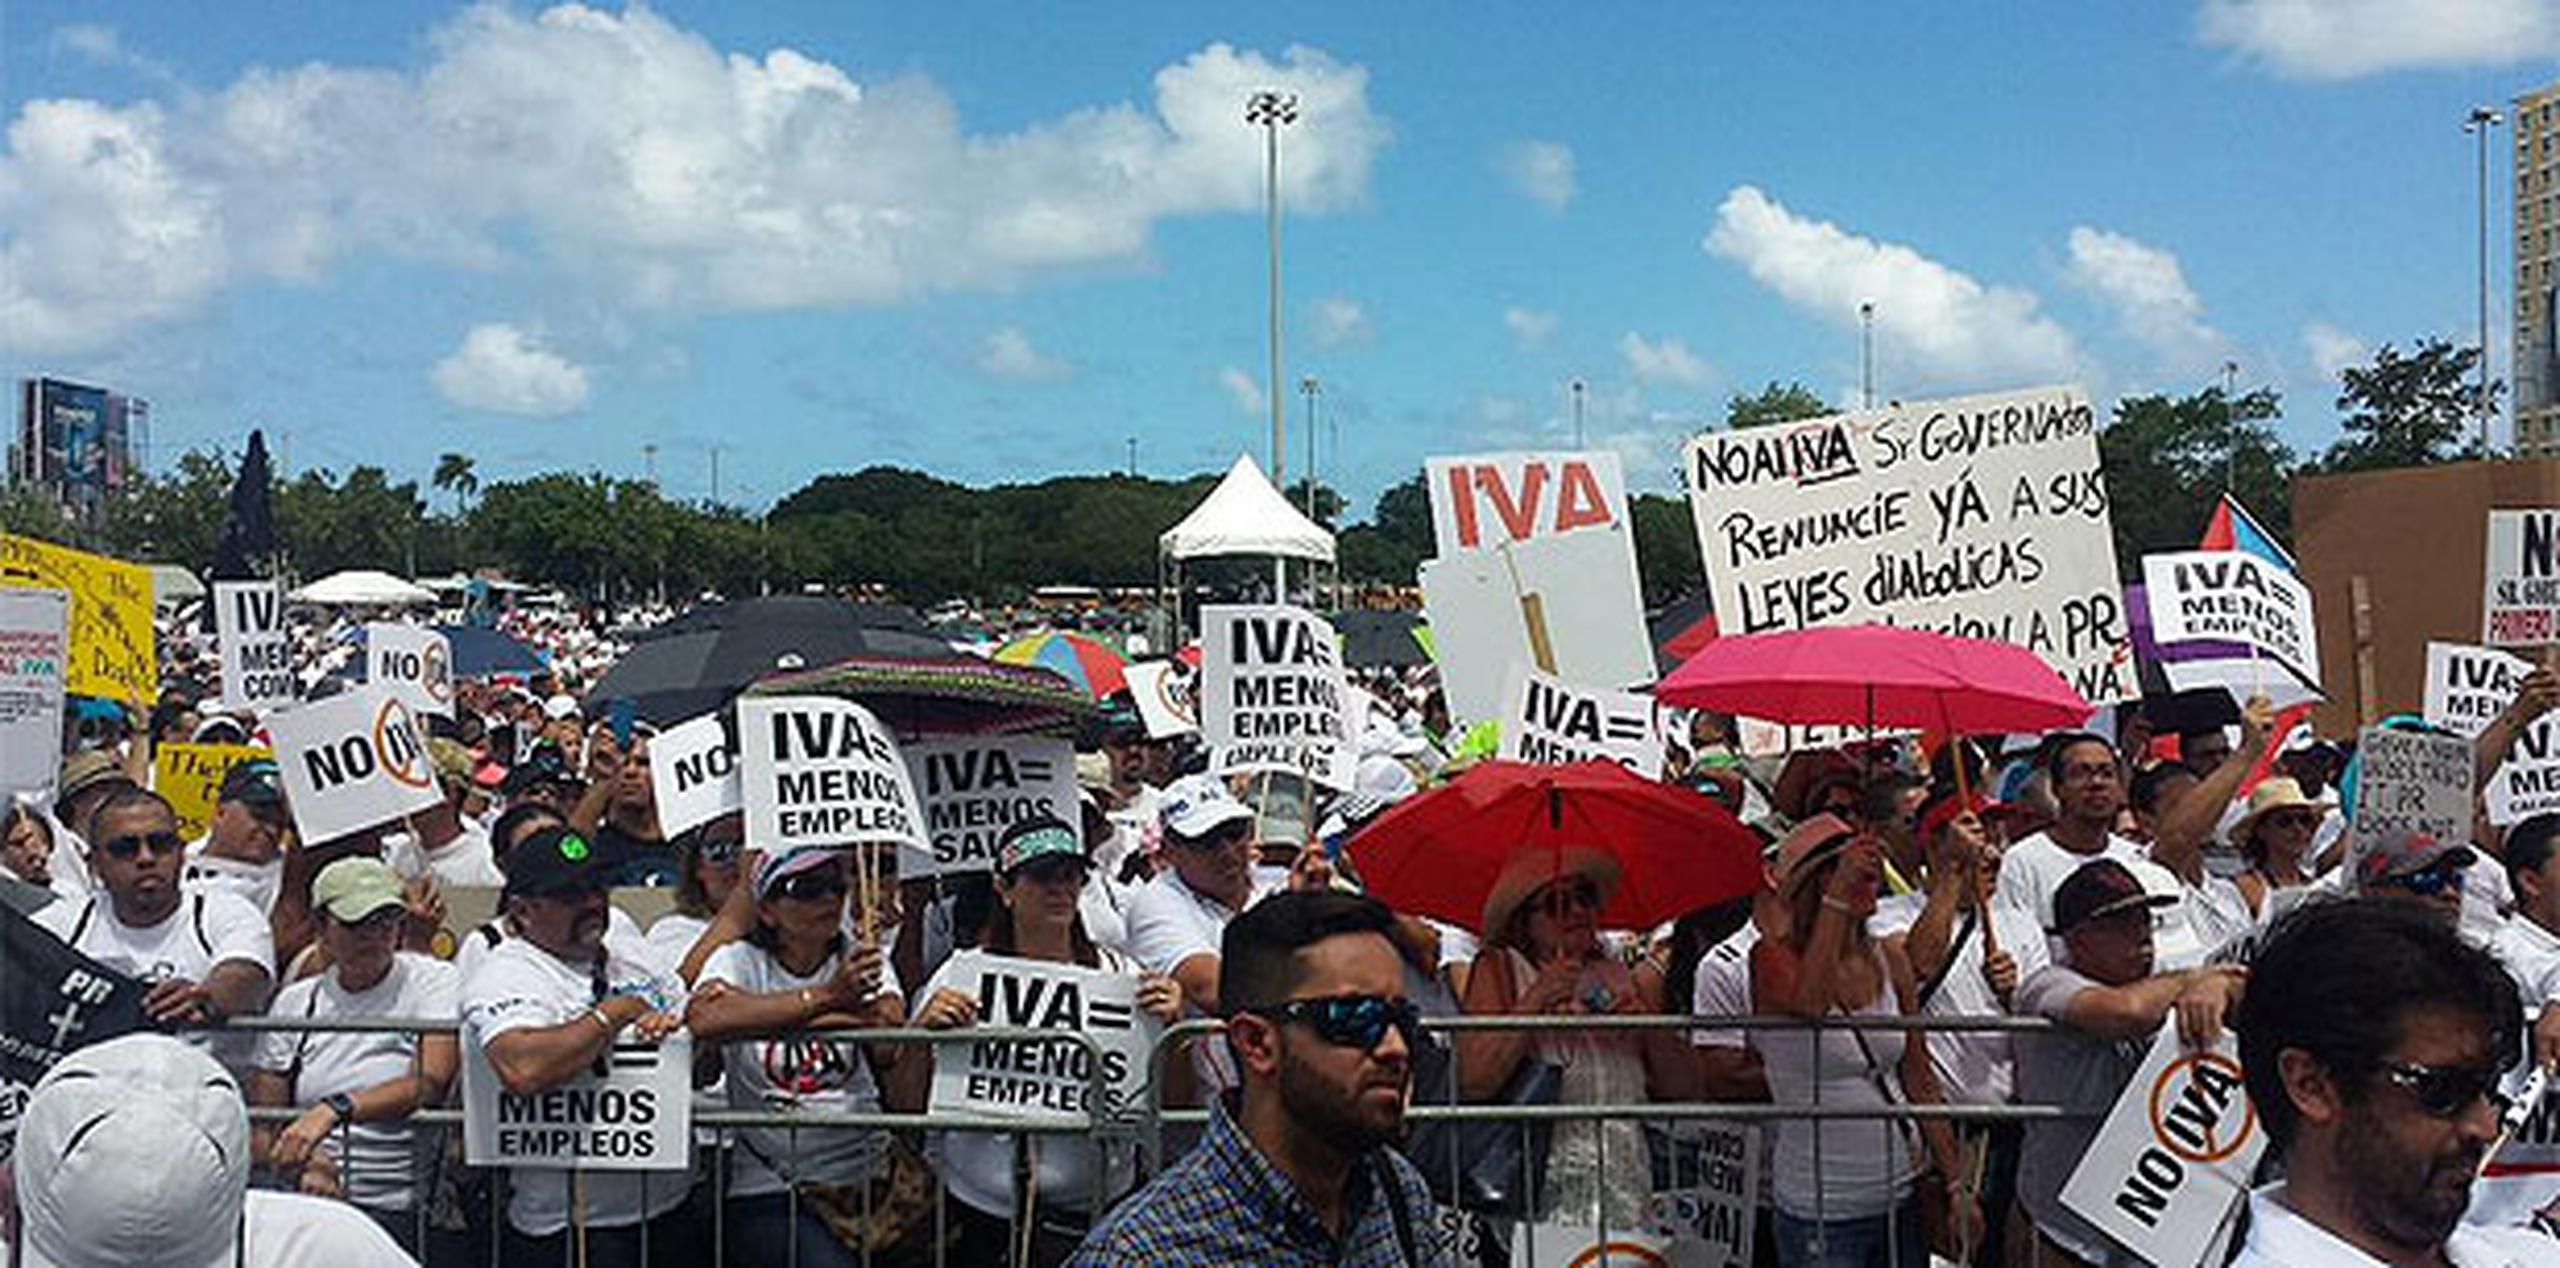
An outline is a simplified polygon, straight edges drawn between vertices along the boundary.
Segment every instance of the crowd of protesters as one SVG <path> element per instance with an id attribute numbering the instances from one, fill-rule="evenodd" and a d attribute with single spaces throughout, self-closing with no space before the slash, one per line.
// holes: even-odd
<path id="1" fill-rule="evenodd" d="M 2344 747 L 2277 729 L 2262 699 L 2229 722 L 2156 736 L 2134 706 L 2115 728 L 1990 745 L 1888 740 L 1770 758 L 1744 754 L 1733 718 L 1686 716 L 1665 778 L 1724 805 L 1764 842 L 1759 892 L 1649 931 L 1598 927 L 1619 873 L 1604 849 L 1537 857 L 1504 874 L 1471 928 L 1392 911 L 1366 898 L 1331 844 L 1473 761 L 1424 674 L 1375 675 L 1353 790 L 1306 807 L 1209 774 L 1196 741 L 1156 739 L 1123 697 L 1080 742 L 1080 820 L 1013 823 L 987 876 L 895 883 L 895 850 L 763 850 L 734 815 L 668 838 L 645 769 L 652 730 L 590 715 L 568 677 L 464 684 L 430 745 L 444 801 L 400 826 L 300 842 L 273 763 L 248 759 L 224 774 L 208 833 L 189 841 L 148 777 L 153 739 L 251 734 L 255 723 L 194 700 L 74 709 L 50 800 L 13 800 L 0 839 L 0 897 L 76 950 L 150 983 L 143 1010 L 180 1048 L 101 1045 L 96 1061 L 129 1071 L 143 1116 L 160 1086 L 213 1069 L 246 1105 L 277 1108 L 206 1181 L 343 1204 L 373 1221 L 362 1229 L 262 1199 L 243 1209 L 244 1237 L 384 1258 L 375 1235 L 433 1263 L 709 1263 L 915 1263 L 1471 1263 L 1435 1214 L 1446 1188 L 1395 1152 L 1407 1098 L 1443 1063 L 1440 1099 L 1511 1100 L 1524 1070 L 1553 1067 L 1558 1105 L 2054 1106 L 2065 1116 L 1956 1125 L 1941 1117 L 1779 1118 L 1763 1133 L 1760 1263 L 2131 1263 L 2131 1254 L 2060 1202 L 2061 1189 L 2162 1028 L 2203 1044 L 2234 1028 L 2274 1150 L 2234 1248 L 2249 1263 L 2419 1262 L 2451 1245 L 2455 1264 L 2560 1262 L 2551 1222 L 2560 1175 L 2471 1179 L 2529 1069 L 2559 1060 L 2560 815 L 2442 840 L 2404 833 L 2359 843 L 2343 830 Z M 946 968 L 959 948 L 1122 974 L 1160 1019 L 1223 1018 L 1227 1037 L 1165 1064 L 1164 1102 L 1211 1107 L 1208 1128 L 1143 1189 L 1136 1151 L 1096 1140 L 816 1124 L 720 1132 L 692 1172 L 474 1172 L 416 1110 L 451 1103 L 461 1055 L 479 1054 L 509 1091 L 551 1089 L 594 1067 L 617 1041 L 691 1033 L 706 1105 L 831 1114 L 923 1111 L 936 1059 L 931 1045 L 808 1036 L 810 1030 L 974 1027 L 984 1004 Z M 1629 1116 L 1556 1125 L 1517 1220 L 1640 1229 L 1695 1133 Z M 134 1262 L 58 1191 L 85 1173 L 60 1161 L 40 1088 L 20 1129 L 16 1226 L 55 1263 Z M 1696 1014 L 1693 1029 L 1426 1032 L 1430 1018 Z M 2044 1028 L 1947 1031 L 1724 1027 L 1719 1018 L 2040 1017 Z M 2481 780 L 2560 695 L 2560 678 L 2540 670 L 2476 744 Z M 455 1032 L 224 1030 L 227 1017 L 436 1019 Z M 521 624 L 590 672 L 612 638 L 570 617 Z M 487 924 L 447 930 L 445 895 L 487 885 L 503 895 Z M 646 927 L 608 895 L 631 885 L 671 890 Z M 179 1106 L 210 1139 L 231 1127 Z"/>

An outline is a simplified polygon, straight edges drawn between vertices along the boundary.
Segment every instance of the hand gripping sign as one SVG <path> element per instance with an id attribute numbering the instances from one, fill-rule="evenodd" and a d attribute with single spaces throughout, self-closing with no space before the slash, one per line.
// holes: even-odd
<path id="1" fill-rule="evenodd" d="M 277 715 L 268 723 L 297 832 L 304 843 L 316 844 L 433 807 L 443 796 L 426 744 L 426 733 L 406 704 L 381 686 L 369 686 Z"/>
<path id="2" fill-rule="evenodd" d="M 2266 1142 L 2245 1085 L 2234 1038 L 2226 1032 L 2215 1048 L 2187 1050 L 2173 1026 L 2165 1026 L 2061 1191 L 2063 1204 L 2159 1268 L 2192 1268 L 2202 1262 L 2228 1217 L 2247 1192 L 2253 1168 Z"/>
<path id="3" fill-rule="evenodd" d="M 942 979 L 977 999 L 983 1024 L 995 1029 L 1056 1031 L 1063 1036 L 1084 1036 L 1092 1041 L 1027 1039 L 999 1040 L 960 1037 L 939 1046 L 929 1110 L 956 1110 L 1002 1116 L 1103 1113 L 1112 1107 L 1088 1104 L 1095 1087 L 1125 1104 L 1139 1093 L 1148 1077 L 1147 1059 L 1162 1025 L 1137 1005 L 1135 976 L 966 949 L 953 953 Z"/>

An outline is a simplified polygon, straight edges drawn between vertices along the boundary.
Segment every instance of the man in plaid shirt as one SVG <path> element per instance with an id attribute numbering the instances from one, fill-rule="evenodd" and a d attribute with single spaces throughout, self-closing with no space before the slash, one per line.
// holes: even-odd
<path id="1" fill-rule="evenodd" d="M 1202 1142 L 1092 1231 L 1068 1265 L 1342 1265 L 1348 1268 L 1441 1268 L 1452 1263 L 1431 1198 L 1416 1169 L 1391 1147 L 1401 1136 L 1419 1014 L 1404 996 L 1401 963 L 1388 935 L 1394 917 L 1374 899 L 1325 890 L 1276 894 L 1238 916 L 1223 931 L 1219 996 L 1244 1086 L 1237 1100 L 1215 1106 Z"/>

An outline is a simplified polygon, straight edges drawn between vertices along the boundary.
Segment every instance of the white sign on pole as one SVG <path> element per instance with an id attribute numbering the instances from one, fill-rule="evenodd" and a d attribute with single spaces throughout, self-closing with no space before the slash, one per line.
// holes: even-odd
<path id="1" fill-rule="evenodd" d="M 656 810 L 662 832 L 670 838 L 742 807 L 738 762 L 719 714 L 706 714 L 662 731 L 649 741 L 648 757 Z"/>
<path id="2" fill-rule="evenodd" d="M 2492 647 L 2532 647 L 2560 643 L 2560 509 L 2494 509 L 2488 512 L 2485 555 L 2483 643 Z"/>
<path id="3" fill-rule="evenodd" d="M 378 622 L 366 625 L 367 680 L 394 687 L 415 712 L 452 717 L 454 700 L 449 638 L 427 627 L 400 623 Z"/>
<path id="4" fill-rule="evenodd" d="M 215 581 L 212 588 L 225 703 L 233 707 L 261 712 L 288 707 L 299 698 L 299 683 L 294 673 L 288 632 L 284 629 L 282 589 L 276 581 Z"/>
<path id="5" fill-rule="evenodd" d="M 2560 724 L 2560 720 L 2546 714 L 2521 730 L 2506 762 L 2492 776 L 2485 791 L 2487 815 L 2493 825 L 2505 827 L 2537 814 L 2560 812 Z"/>
<path id="6" fill-rule="evenodd" d="M 1506 760 L 1545 764 L 1561 764 L 1594 759 L 1614 761 L 1647 778 L 1661 777 L 1665 748 L 1652 697 L 1638 693 L 1582 688 L 1524 666 L 1515 666 L 1507 697 L 1512 705 L 1502 721 L 1499 756 Z"/>
<path id="7" fill-rule="evenodd" d="M 1425 482 L 1432 511 L 1437 555 L 1444 558 L 1459 553 L 1542 536 L 1621 524 L 1626 518 L 1626 498 L 1619 455 L 1612 451 L 1520 452 L 1427 458 L 1425 464 Z"/>
<path id="8" fill-rule="evenodd" d="M 2213 1049 L 2187 1050 L 2173 1026 L 2164 1025 L 2143 1063 L 2113 1107 L 2060 1194 L 2063 1204 L 2159 1268 L 2195 1268 L 2249 1188 L 2251 1173 L 2267 1142 L 2246 1091 L 2235 1039 L 2227 1032 Z"/>
<path id="9" fill-rule="evenodd" d="M 63 590 L 0 588 L 0 800 L 13 793 L 42 794 L 45 801 L 58 780 L 69 656 L 69 595 Z"/>
<path id="10" fill-rule="evenodd" d="M 688 1033 L 678 1030 L 656 1045 L 619 1040 L 609 1051 L 605 1073 L 582 1072 L 558 1087 L 535 1093 L 506 1092 L 479 1045 L 463 1043 L 463 1102 L 466 1163 L 471 1166 L 626 1171 L 684 1170 L 690 1166 L 692 1044 Z"/>
<path id="11" fill-rule="evenodd" d="M 1167 739 L 1198 732 L 1197 678 L 1188 668 L 1174 661 L 1155 661 L 1129 664 L 1123 673 L 1150 739 Z"/>
<path id="12" fill-rule="evenodd" d="M 1527 663 L 1569 681 L 1625 688 L 1650 683 L 1658 675 L 1645 619 L 1630 529 L 1623 521 L 1613 526 L 1540 536 L 1486 550 L 1464 551 L 1424 563 L 1419 573 L 1451 716 L 1469 724 L 1503 717 L 1510 666 Z M 1552 663 L 1542 663 L 1533 628 L 1541 632 Z"/>
<path id="13" fill-rule="evenodd" d="M 889 843 L 926 849 L 922 814 L 896 741 L 868 710 L 845 699 L 810 697 L 742 697 L 737 703 L 741 745 L 741 786 L 749 841 L 768 851 L 796 846 Z"/>
<path id="14" fill-rule="evenodd" d="M 1335 632 L 1327 622 L 1303 609 L 1281 605 L 1210 606 L 1203 609 L 1202 734 L 1211 749 L 1214 773 L 1272 770 L 1300 773 L 1336 790 L 1349 790 L 1358 755 L 1348 707 L 1348 689 Z"/>
<path id="15" fill-rule="evenodd" d="M 2494 649 L 2430 641 L 2427 646 L 2427 664 L 2423 712 L 2425 722 L 2463 737 L 2474 738 L 2512 702 L 2524 677 L 2535 667 L 2531 661 Z"/>
<path id="16" fill-rule="evenodd" d="M 1795 752 L 1839 748 L 1868 741 L 1898 739 L 1919 734 L 1915 730 L 1899 728 L 1868 728 L 1852 725 L 1776 723 L 1762 719 L 1737 716 L 1735 720 L 1741 752 L 1749 757 L 1782 756 Z"/>
<path id="17" fill-rule="evenodd" d="M 270 717 L 267 722 L 299 840 L 314 845 L 434 807 L 444 798 L 426 744 L 426 731 L 406 704 L 384 687 L 371 685 Z"/>
<path id="18" fill-rule="evenodd" d="M 1072 743 L 1063 738 L 1021 737 L 961 737 L 910 743 L 903 748 L 911 782 L 918 792 L 930 848 L 901 852 L 901 878 L 991 871 L 998 841 L 1011 823 L 1036 816 L 1051 816 L 1082 831 Z"/>
<path id="19" fill-rule="evenodd" d="M 2253 555 L 2234 551 L 2190 551 L 2145 556 L 2143 562 L 2150 615 L 2157 640 L 2164 645 L 2200 640 L 2241 643 L 2256 649 L 2309 685 L 2319 684 L 2319 654 L 2314 607 L 2308 589 L 2283 569 Z"/>
<path id="20" fill-rule="evenodd" d="M 2388 831 L 2407 830 L 2422 832 L 2444 841 L 2468 841 L 2472 817 L 2474 760 L 2471 742 L 2460 737 L 2373 726 L 2359 731 L 2357 755 L 2359 770 L 2352 822 L 2352 838 L 2359 850 Z"/>
<path id="21" fill-rule="evenodd" d="M 2119 584 L 2094 412 L 2078 388 L 2063 387 L 1902 405 L 1802 422 L 1700 434 L 1688 444 L 1683 462 L 1719 627 L 1728 635 L 1880 620 L 2019 644 L 2043 656 L 2092 703 L 2114 703 L 2139 695 Z"/>
<path id="22" fill-rule="evenodd" d="M 1100 1113 L 1113 1107 L 1089 1104 L 1097 1084 L 1118 1105 L 1139 1094 L 1148 1075 L 1147 1060 L 1162 1024 L 1136 1005 L 1137 976 L 965 949 L 952 954 L 940 979 L 977 999 L 981 1024 L 991 1028 L 1048 1030 L 1092 1039 L 1092 1048 L 1074 1038 L 1053 1041 L 956 1038 L 939 1045 L 928 1112 L 958 1111 L 1000 1116 Z"/>

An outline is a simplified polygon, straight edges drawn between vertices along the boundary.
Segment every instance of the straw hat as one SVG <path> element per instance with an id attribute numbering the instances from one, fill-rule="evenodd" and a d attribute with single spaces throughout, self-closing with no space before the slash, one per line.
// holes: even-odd
<path id="1" fill-rule="evenodd" d="M 2234 846 L 2245 845 L 2262 816 L 2275 811 L 2299 807 L 2320 810 L 2319 803 L 2305 795 L 2297 781 L 2289 777 L 2277 776 L 2265 779 L 2253 790 L 2249 798 L 2247 812 L 2231 826 L 2228 839 Z"/>
<path id="2" fill-rule="evenodd" d="M 1586 847 L 1566 847 L 1560 851 L 1541 848 L 1527 849 L 1513 856 L 1499 873 L 1485 900 L 1480 934 L 1489 942 L 1500 939 L 1524 901 L 1540 890 L 1569 877 L 1579 877 L 1592 883 L 1604 908 L 1622 877 L 1618 860 L 1606 852 Z"/>
<path id="3" fill-rule="evenodd" d="M 1839 816 L 1826 813 L 1812 816 L 1796 824 L 1779 843 L 1777 851 L 1780 896 L 1790 899 L 1820 866 L 1843 853 L 1856 837 L 1856 828 Z"/>

